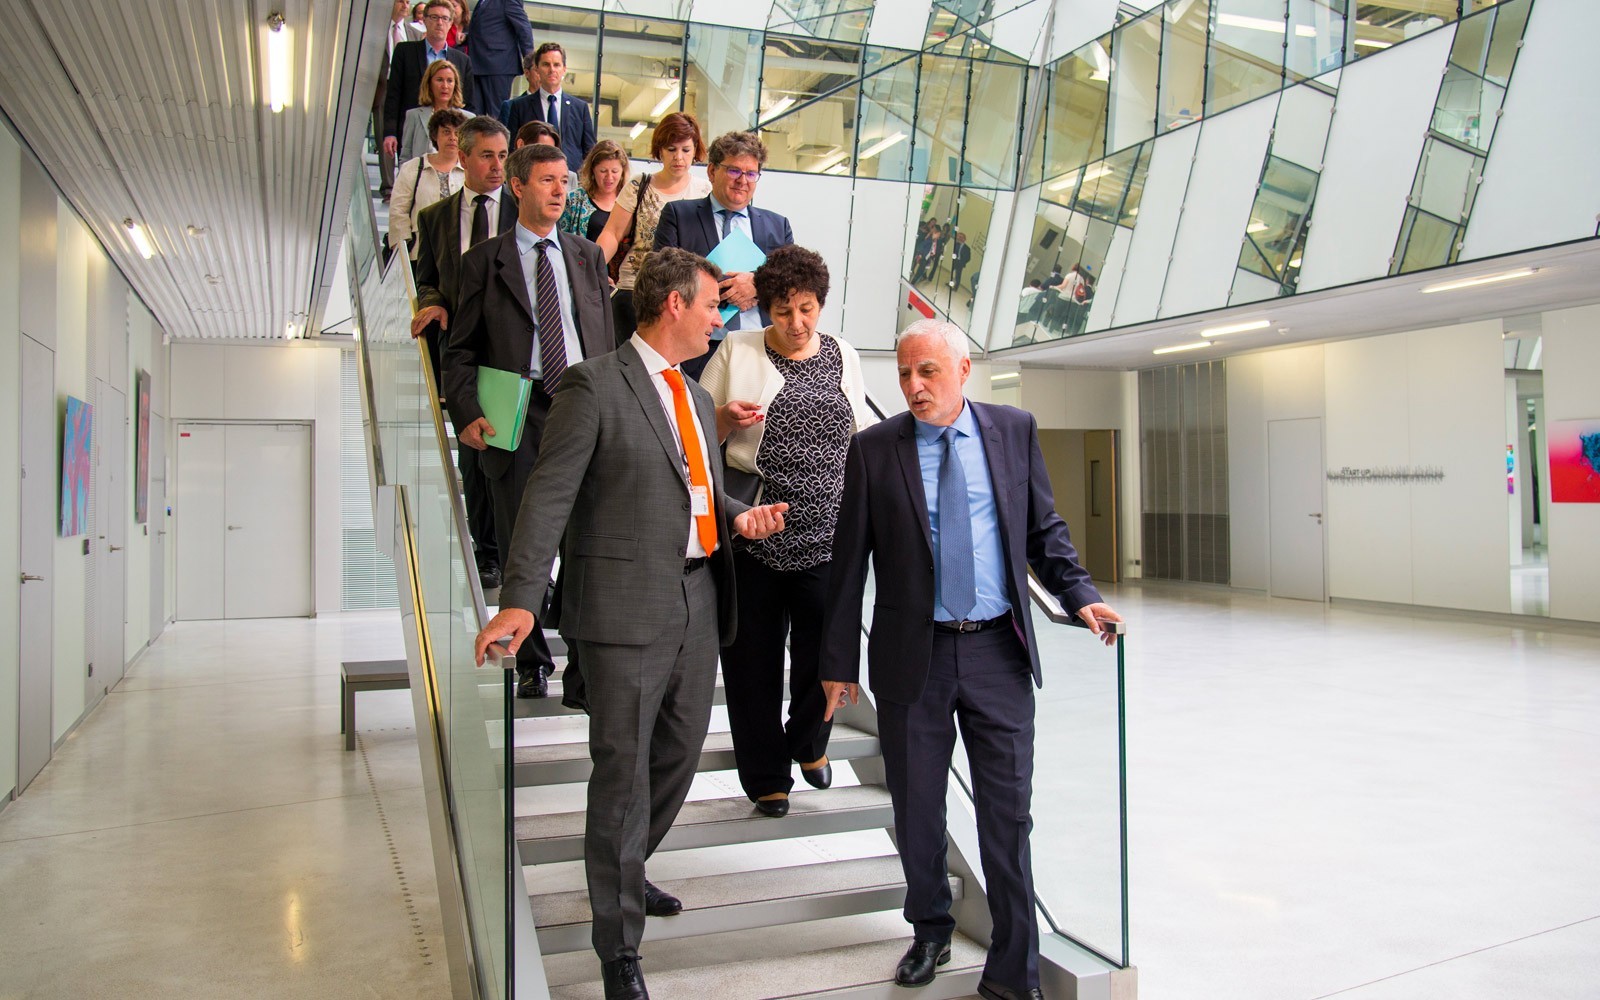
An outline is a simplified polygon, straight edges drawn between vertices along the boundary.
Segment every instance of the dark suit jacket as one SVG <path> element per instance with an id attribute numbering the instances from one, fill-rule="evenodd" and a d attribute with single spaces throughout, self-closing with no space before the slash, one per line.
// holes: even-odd
<path id="1" fill-rule="evenodd" d="M 689 483 L 665 410 L 636 348 L 626 342 L 615 351 L 568 368 L 553 399 L 537 464 L 525 487 L 500 598 L 501 606 L 535 610 L 540 606 L 559 545 L 563 554 L 562 580 L 555 604 L 541 625 L 556 628 L 569 639 L 629 645 L 648 645 L 673 623 L 672 608 L 681 608 L 685 549 L 689 528 Z M 732 518 L 749 508 L 724 494 L 723 467 L 718 448 L 707 450 L 721 542 L 711 559 L 718 586 L 718 631 L 722 645 L 733 640 L 736 625 Z M 706 442 L 716 441 L 715 408 L 709 394 L 691 379 L 686 380 Z"/>
<path id="2" fill-rule="evenodd" d="M 566 156 L 570 170 L 578 172 L 584 159 L 596 143 L 597 135 L 593 117 L 586 102 L 563 91 L 561 97 L 559 118 L 563 152 Z M 514 137 L 522 126 L 533 121 L 547 121 L 547 108 L 543 105 L 541 91 L 535 90 L 503 103 L 499 111 L 499 117 Z"/>
<path id="3" fill-rule="evenodd" d="M 463 428 L 483 415 L 475 390 L 479 365 L 511 371 L 527 371 L 533 352 L 534 316 L 514 232 L 508 232 L 474 247 L 463 257 L 459 304 L 454 311 L 442 362 L 445 396 L 454 428 Z M 586 358 L 597 358 L 615 348 L 614 324 L 604 261 L 598 246 L 582 238 L 561 232 L 559 239 L 567 270 L 578 336 Z M 512 464 L 512 452 L 491 447 L 479 454 L 479 462 L 488 477 L 499 479 Z M 542 409 L 537 413 L 531 404 L 523 440 L 532 452 L 542 447 Z M 568 358 L 571 365 L 583 359 Z"/>
<path id="4" fill-rule="evenodd" d="M 663 207 L 655 234 L 654 248 L 680 247 L 702 256 L 708 255 L 720 241 L 720 227 L 711 198 L 707 196 L 700 199 L 673 201 Z M 748 211 L 753 242 L 765 253 L 769 254 L 777 248 L 794 242 L 789 220 L 785 216 L 750 205 Z M 763 324 L 770 324 L 771 320 L 766 310 L 762 309 L 760 313 Z"/>
<path id="5" fill-rule="evenodd" d="M 521 0 L 478 0 L 473 12 L 465 45 L 470 55 L 472 73 L 490 76 L 516 76 L 522 73 L 521 58 L 535 49 L 530 24 Z M 482 109 L 482 113 L 492 113 L 493 109 Z"/>
<path id="6" fill-rule="evenodd" d="M 418 96 L 423 76 L 427 66 L 426 41 L 420 40 L 395 44 L 389 69 L 383 121 L 383 136 L 399 137 L 406 112 L 418 106 Z M 445 56 L 456 68 L 458 77 L 458 93 L 468 96 L 472 95 L 471 74 L 467 56 L 457 49 L 446 49 Z"/>
<path id="7" fill-rule="evenodd" d="M 417 217 L 418 258 L 414 268 L 419 310 L 431 306 L 442 306 L 451 314 L 453 327 L 458 298 L 462 262 L 460 220 L 461 200 L 468 190 L 463 187 L 449 197 L 426 208 Z M 497 235 L 513 230 L 517 219 L 517 202 L 508 185 L 501 190 Z"/>
<path id="8" fill-rule="evenodd" d="M 926 683 L 933 641 L 934 569 L 929 518 L 918 457 L 914 418 L 907 412 L 860 431 L 850 443 L 842 501 L 832 552 L 832 587 L 825 613 L 821 679 L 854 683 L 859 681 L 860 630 L 865 576 L 870 556 L 877 584 L 868 650 L 869 683 L 876 696 L 900 705 L 917 702 Z M 1012 407 L 969 402 L 981 432 L 998 515 L 1010 603 L 1031 660 L 1035 683 L 1043 685 L 1027 588 L 1027 570 L 1031 566 L 1043 585 L 1071 612 L 1102 599 L 1079 562 L 1065 524 L 1057 514 L 1032 415 Z"/>

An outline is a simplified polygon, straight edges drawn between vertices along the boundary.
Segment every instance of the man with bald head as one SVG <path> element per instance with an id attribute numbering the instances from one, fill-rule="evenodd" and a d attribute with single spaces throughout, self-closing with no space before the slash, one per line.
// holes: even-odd
<path id="1" fill-rule="evenodd" d="M 959 724 L 968 755 L 993 935 L 978 993 L 989 1000 L 1041 998 L 1037 924 L 1029 846 L 1034 720 L 1033 686 L 1043 682 L 1029 607 L 1027 573 L 1031 567 L 1046 588 L 1108 644 L 1115 640 L 1107 624 L 1122 620 L 1101 598 L 1081 564 L 1055 506 L 1032 415 L 1011 407 L 971 402 L 962 392 L 971 370 L 966 336 L 953 324 L 927 319 L 910 325 L 896 342 L 899 382 L 910 411 L 859 431 L 850 446 L 832 556 L 833 589 L 826 609 L 821 672 L 829 716 L 858 695 L 861 610 L 869 558 L 877 580 L 897 583 L 874 607 L 868 651 L 869 684 L 877 702 L 880 741 L 907 890 L 904 911 L 915 937 L 895 973 L 899 985 L 924 986 L 948 960 L 954 926 L 946 865 L 945 786 Z"/>

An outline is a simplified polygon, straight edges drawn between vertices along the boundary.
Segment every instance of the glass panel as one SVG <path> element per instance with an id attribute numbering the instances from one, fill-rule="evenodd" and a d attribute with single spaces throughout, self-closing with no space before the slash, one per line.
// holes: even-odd
<path id="1" fill-rule="evenodd" d="M 685 109 L 699 120 L 707 143 L 724 132 L 750 129 L 756 105 L 756 94 L 761 74 L 760 59 L 761 33 L 737 28 L 721 28 L 695 24 L 689 28 L 687 49 L 689 65 L 686 81 Z"/>
<path id="2" fill-rule="evenodd" d="M 1186 3 L 1180 0 L 1164 8 L 1164 33 L 1161 61 L 1158 132 L 1165 132 L 1197 120 L 1202 116 L 1205 91 L 1207 32 L 1211 5 L 1205 0 Z"/>
<path id="3" fill-rule="evenodd" d="M 1486 64 L 1491 31 L 1496 15 L 1490 13 L 1483 16 L 1465 19 L 1458 25 L 1449 56 L 1450 62 L 1471 72 L 1481 74 Z"/>
<path id="4" fill-rule="evenodd" d="M 1518 45 L 1524 34 L 1531 7 L 1531 0 L 1502 0 L 1494 15 L 1494 26 L 1488 54 L 1485 62 L 1484 75 L 1501 86 L 1507 84 L 1518 50 Z"/>
<path id="5" fill-rule="evenodd" d="M 1286 21 L 1285 0 L 1214 0 L 1215 23 L 1210 50 L 1206 114 L 1214 114 L 1279 89 L 1282 83 Z"/>
<path id="6" fill-rule="evenodd" d="M 916 56 L 897 50 L 868 48 L 865 59 L 867 77 L 862 86 L 858 143 L 854 154 L 856 175 L 862 177 L 905 180 L 910 176 L 912 145 L 910 141 L 916 109 L 914 103 L 919 62 Z M 848 169 L 849 161 L 847 157 L 842 163 Z M 832 164 L 824 170 L 834 170 Z"/>
<path id="7" fill-rule="evenodd" d="M 859 43 L 864 40 L 869 27 L 874 5 L 873 0 L 780 0 L 773 5 L 768 25 L 769 31 Z"/>
<path id="8" fill-rule="evenodd" d="M 1311 208 L 1318 179 L 1318 173 L 1270 155 L 1247 224 L 1245 245 L 1241 252 L 1239 266 L 1275 280 L 1282 280 L 1302 225 Z"/>
<path id="9" fill-rule="evenodd" d="M 1276 115 L 1270 150 L 1273 156 L 1316 170 L 1321 170 L 1334 108 L 1334 97 L 1314 84 L 1302 84 L 1285 89 L 1282 93 Z"/>
<path id="10" fill-rule="evenodd" d="M 1342 66 L 1345 31 L 1344 3 L 1340 0 L 1289 0 L 1289 16 L 1290 26 L 1286 59 L 1286 70 L 1290 80 L 1314 77 Z"/>
<path id="11" fill-rule="evenodd" d="M 912 180 L 933 183 L 971 182 L 970 170 L 963 174 L 962 149 L 968 78 L 968 61 L 959 58 L 925 55 L 921 59 L 915 134 L 913 140 Z"/>
<path id="12" fill-rule="evenodd" d="M 1352 3 L 1356 11 L 1351 58 L 1359 58 L 1390 47 L 1394 44 L 1442 26 L 1457 18 L 1457 0 L 1405 0 L 1391 3 Z"/>
<path id="13" fill-rule="evenodd" d="M 596 95 L 600 14 L 541 4 L 526 5 L 534 37 L 541 43 L 554 42 L 562 45 L 566 53 L 567 75 L 563 85 L 565 89 L 591 103 L 591 110 L 596 114 L 598 138 L 620 141 L 626 137 L 625 129 L 618 129 L 615 119 L 616 106 L 597 103 Z M 519 77 L 513 88 L 514 92 L 526 92 L 527 86 L 524 78 Z"/>
<path id="14" fill-rule="evenodd" d="M 1396 274 L 1452 263 L 1458 251 L 1457 244 L 1458 226 L 1422 212 L 1413 207 L 1408 209 L 1400 240 L 1403 253 L 1397 262 Z"/>
<path id="15" fill-rule="evenodd" d="M 1140 147 L 1138 159 L 1129 179 L 1127 190 L 1118 219 L 1119 224 L 1130 228 L 1134 225 L 1140 209 L 1140 205 L 1151 158 L 1152 144 L 1147 143 Z"/>
<path id="16" fill-rule="evenodd" d="M 1481 150 L 1487 150 L 1497 121 L 1497 115 L 1505 93 L 1503 88 L 1455 65 L 1449 65 L 1440 90 L 1432 122 L 1433 131 Z"/>
<path id="17" fill-rule="evenodd" d="M 1141 147 L 1134 147 L 1106 159 L 1086 169 L 1077 190 L 1077 199 L 1073 209 L 1098 219 L 1115 221 L 1122 217 L 1122 201 L 1140 155 Z"/>
<path id="18" fill-rule="evenodd" d="M 762 119 L 770 156 L 768 168 L 820 172 L 840 166 L 838 173 L 848 172 L 857 110 L 857 81 L 861 72 L 862 50 L 857 46 L 778 36 L 767 36 L 760 101 Z"/>
<path id="19" fill-rule="evenodd" d="M 1161 14 L 1157 11 L 1114 31 L 1112 49 L 1115 62 L 1115 71 L 1110 82 L 1110 103 L 1107 142 L 1107 149 L 1118 150 L 1152 137 L 1155 129 L 1157 89 L 1160 70 Z"/>
<path id="20" fill-rule="evenodd" d="M 946 185 L 928 185 L 924 190 L 919 226 L 929 228 L 929 236 L 919 236 L 920 253 L 914 251 L 909 280 L 918 293 L 941 309 L 946 311 L 950 298 L 948 285 L 951 280 L 950 272 L 960 198 L 960 188 Z"/>
<path id="21" fill-rule="evenodd" d="M 948 272 L 944 300 L 949 318 L 964 330 L 970 330 L 979 275 L 984 263 L 985 252 L 993 214 L 993 201 L 991 195 L 963 189 L 959 197 L 953 240 L 946 249 L 944 265 Z"/>
<path id="22" fill-rule="evenodd" d="M 1464 221 L 1469 214 L 1484 159 L 1438 139 L 1430 138 L 1426 143 L 1410 203 L 1434 216 L 1453 221 Z"/>
<path id="23" fill-rule="evenodd" d="M 1261 276 L 1253 269 L 1249 270 L 1242 268 L 1236 271 L 1234 284 L 1230 293 L 1229 301 L 1230 305 L 1267 300 L 1282 295 L 1282 286 L 1275 280 Z"/>
<path id="24" fill-rule="evenodd" d="M 968 168 L 973 172 L 973 183 L 982 187 L 1014 188 L 1016 180 L 1018 147 L 1025 118 L 1022 107 L 1023 89 L 1027 79 L 1026 66 L 980 60 L 972 65 L 971 93 L 965 148 Z"/>
<path id="25" fill-rule="evenodd" d="M 610 113 L 620 134 L 610 135 L 636 158 L 649 160 L 652 129 L 664 115 L 680 108 L 682 97 L 683 45 L 686 24 L 607 14 L 603 27 L 604 70 L 600 85 L 600 104 L 612 106 Z"/>
<path id="26" fill-rule="evenodd" d="M 1057 177 L 1103 155 L 1111 64 L 1110 55 L 1102 42 L 1096 41 L 1059 60 L 1053 68 L 1047 85 L 1049 92 L 1045 123 L 1045 178 Z"/>

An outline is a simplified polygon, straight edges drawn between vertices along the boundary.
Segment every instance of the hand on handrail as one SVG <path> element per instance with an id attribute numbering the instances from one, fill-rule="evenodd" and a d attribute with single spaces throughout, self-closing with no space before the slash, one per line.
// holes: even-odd
<path id="1" fill-rule="evenodd" d="M 429 325 L 438 321 L 441 330 L 449 330 L 449 313 L 443 306 L 428 306 L 416 312 L 412 319 L 411 326 L 411 335 L 414 340 L 423 335 Z"/>
<path id="2" fill-rule="evenodd" d="M 500 654 L 501 665 L 506 667 L 515 666 L 515 654 L 526 639 L 533 633 L 536 623 L 534 615 L 526 610 L 514 608 L 504 608 L 497 613 L 476 636 L 474 646 L 476 665 L 482 666 L 490 645 L 507 639 L 505 654 Z"/>
<path id="3" fill-rule="evenodd" d="M 1109 605 L 1102 603 L 1094 603 L 1079 609 L 1077 615 L 1093 633 L 1100 638 L 1105 645 L 1110 646 L 1115 644 L 1117 635 L 1124 633 L 1123 619 Z"/>

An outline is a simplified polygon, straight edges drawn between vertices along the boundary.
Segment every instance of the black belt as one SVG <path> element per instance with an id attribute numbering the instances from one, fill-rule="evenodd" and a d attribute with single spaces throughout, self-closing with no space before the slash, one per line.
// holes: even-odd
<path id="1" fill-rule="evenodd" d="M 709 561 L 709 557 L 685 558 L 684 565 L 683 575 L 687 576 L 706 565 Z"/>
<path id="2" fill-rule="evenodd" d="M 934 627 L 938 630 L 955 634 L 966 634 L 982 632 L 1008 625 L 1012 622 L 1012 613 L 1008 612 L 1000 616 L 992 619 L 979 621 L 966 620 L 956 621 L 934 621 Z"/>

